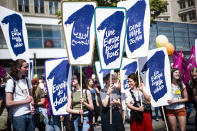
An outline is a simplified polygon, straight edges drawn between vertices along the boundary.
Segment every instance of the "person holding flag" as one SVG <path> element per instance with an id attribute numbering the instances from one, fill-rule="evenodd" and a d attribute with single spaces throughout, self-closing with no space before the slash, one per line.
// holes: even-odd
<path id="1" fill-rule="evenodd" d="M 145 109 L 145 106 L 141 103 L 145 103 L 145 101 L 150 101 L 150 97 L 143 89 L 143 84 L 139 84 L 141 85 L 138 87 L 139 83 L 138 76 L 136 73 L 133 73 L 128 76 L 128 84 L 130 88 L 130 90 L 125 94 L 126 96 L 126 104 L 129 109 L 131 109 L 130 120 L 130 130 L 133 131 L 153 131 L 152 124 L 150 113 L 149 111 Z"/>
<path id="2" fill-rule="evenodd" d="M 180 76 L 180 72 L 178 68 L 172 68 L 171 71 L 171 89 L 172 99 L 170 100 L 168 100 L 169 105 L 167 106 L 166 107 L 166 112 L 172 131 L 176 131 L 177 126 L 176 122 L 178 118 L 179 126 L 180 124 L 180 129 L 181 131 L 185 131 L 186 129 L 186 115 L 185 102 L 189 101 L 188 100 L 188 97 L 185 85 L 184 85 L 182 80 Z"/>
<path id="3" fill-rule="evenodd" d="M 69 113 L 71 113 L 74 120 L 74 125 L 75 131 L 88 131 L 90 128 L 89 120 L 88 115 L 89 117 L 89 111 L 87 110 L 94 110 L 93 104 L 90 91 L 86 89 L 85 89 L 82 90 L 82 86 L 81 88 L 80 84 L 80 80 L 78 75 L 73 75 L 72 78 L 72 86 L 74 87 L 74 91 L 72 93 L 68 93 L 72 95 L 68 96 L 68 101 L 66 111 Z M 81 94 L 81 89 L 83 94 L 81 99 L 81 97 L 80 92 Z M 81 116 L 83 116 L 83 123 L 81 120 Z M 83 107 L 81 110 L 81 103 Z"/>
<path id="4" fill-rule="evenodd" d="M 32 118 L 32 113 L 33 115 L 35 110 L 33 105 L 34 103 L 32 96 L 30 96 L 31 94 L 30 90 L 32 89 L 31 82 L 26 78 L 26 74 L 28 73 L 28 64 L 25 60 L 21 59 L 17 59 L 19 60 L 14 61 L 11 66 L 11 75 L 12 79 L 10 79 L 7 81 L 5 90 L 6 94 L 6 105 L 7 107 L 11 107 L 13 110 L 13 130 L 16 131 L 34 131 L 34 126 Z"/>
<path id="5" fill-rule="evenodd" d="M 121 107 L 120 98 L 120 93 L 117 87 L 114 86 L 115 80 L 113 75 L 112 74 L 111 86 L 110 83 L 110 74 L 107 74 L 104 78 L 104 80 L 106 84 L 104 88 L 100 90 L 100 95 L 102 102 L 103 107 L 102 110 L 101 115 L 102 131 L 125 131 L 125 126 L 124 128 L 123 120 L 121 114 L 119 110 L 120 105 Z M 110 124 L 110 103 L 112 106 L 112 124 Z"/>

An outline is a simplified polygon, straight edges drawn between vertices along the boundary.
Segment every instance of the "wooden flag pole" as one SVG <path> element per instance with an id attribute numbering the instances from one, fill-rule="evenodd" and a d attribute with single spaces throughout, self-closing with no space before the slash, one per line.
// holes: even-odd
<path id="1" fill-rule="evenodd" d="M 80 66 L 80 79 L 81 93 L 81 98 L 83 98 L 83 90 L 82 85 L 83 87 L 82 82 L 82 66 Z M 83 114 L 81 114 L 81 123 L 83 123 Z M 81 102 L 81 110 L 83 110 L 83 106 Z"/>
<path id="2" fill-rule="evenodd" d="M 140 88 L 141 79 L 140 79 L 139 66 L 138 57 L 137 60 L 137 65 L 138 77 L 138 84 L 140 85 L 138 85 Z M 142 96 L 140 96 L 141 101 L 140 99 L 141 105 L 142 107 Z"/>
<path id="3" fill-rule="evenodd" d="M 112 124 L 112 111 L 111 98 L 111 93 L 109 97 L 110 97 L 110 124 Z M 112 75 L 110 70 L 110 87 L 112 84 Z"/>
<path id="4" fill-rule="evenodd" d="M 164 117 L 164 121 L 166 126 L 166 130 L 168 131 L 168 127 L 166 119 L 164 110 L 163 106 L 161 106 L 162 108 L 162 112 Z"/>
<path id="5" fill-rule="evenodd" d="M 64 131 L 63 121 L 61 121 L 61 131 Z"/>

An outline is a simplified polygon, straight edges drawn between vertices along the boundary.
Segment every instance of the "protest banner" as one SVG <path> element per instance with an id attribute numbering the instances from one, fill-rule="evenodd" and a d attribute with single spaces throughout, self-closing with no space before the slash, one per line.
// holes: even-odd
<path id="1" fill-rule="evenodd" d="M 66 42 L 66 46 L 69 62 L 72 65 L 90 65 L 92 61 L 93 57 L 93 53 L 95 40 L 94 23 L 94 10 L 96 6 L 96 2 L 68 2 L 64 1 L 62 4 L 62 21 L 64 32 Z"/>
<path id="2" fill-rule="evenodd" d="M 128 74 L 129 75 L 132 73 L 136 73 L 137 69 L 137 65 L 138 67 L 136 59 L 133 59 L 123 58 L 122 65 L 120 69 L 121 81 L 121 92 L 125 93 L 129 88 L 130 90 L 130 88 L 127 82 L 128 78 Z"/>
<path id="3" fill-rule="evenodd" d="M 64 58 L 53 59 L 45 61 L 45 71 L 46 81 L 48 92 L 50 102 L 52 109 L 53 115 L 63 115 L 68 114 L 66 111 L 66 107 L 68 100 L 68 93 L 71 89 L 70 90 L 71 85 L 72 69 L 68 61 L 68 57 Z"/>
<path id="4" fill-rule="evenodd" d="M 126 40 L 125 47 L 126 53 L 128 58 L 132 58 L 146 56 L 148 52 L 149 40 L 150 21 L 150 13 L 149 0 L 133 0 L 131 1 L 121 1 L 117 3 L 117 6 L 120 7 L 125 7 L 127 10 L 127 27 Z"/>
<path id="5" fill-rule="evenodd" d="M 126 10 L 125 8 L 111 7 L 99 7 L 95 9 L 95 28 L 97 43 L 99 54 L 101 66 L 102 69 L 118 69 L 121 67 L 122 57 L 122 56 L 124 52 L 124 46 L 126 31 Z"/>
<path id="6" fill-rule="evenodd" d="M 150 93 L 151 99 L 151 104 L 153 107 L 162 106 L 168 105 L 168 100 L 172 99 L 171 98 L 171 78 L 170 65 L 168 55 L 166 49 L 167 48 L 161 47 L 163 48 L 159 48 L 151 50 L 148 52 L 148 56 L 146 57 L 141 57 L 138 59 L 139 65 L 140 74 L 143 80 L 145 86 L 145 90 L 146 90 L 149 95 Z"/>
<path id="7" fill-rule="evenodd" d="M 108 74 L 110 73 L 110 70 L 103 70 L 100 65 L 100 63 L 101 62 L 97 61 L 95 63 L 96 72 L 99 82 L 101 89 L 103 89 L 105 85 L 104 84 L 103 78 Z"/>
<path id="8" fill-rule="evenodd" d="M 24 20 L 22 15 L 21 14 L 6 8 L 0 6 L 0 13 L 1 11 L 0 18 L 0 23 L 2 31 L 8 47 L 10 53 L 11 59 L 15 60 L 14 61 L 18 59 L 23 59 L 27 61 L 29 64 L 29 48 L 28 43 L 27 32 Z"/>

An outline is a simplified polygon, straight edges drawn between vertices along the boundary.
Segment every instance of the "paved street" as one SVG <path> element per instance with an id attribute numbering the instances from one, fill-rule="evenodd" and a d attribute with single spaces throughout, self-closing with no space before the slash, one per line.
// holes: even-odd
<path id="1" fill-rule="evenodd" d="M 166 131 L 166 129 L 164 121 L 163 122 L 161 118 L 158 120 L 160 121 L 156 121 L 155 119 L 152 120 L 153 130 L 154 131 Z M 186 130 L 189 131 L 195 131 L 195 122 L 194 124 L 195 120 L 195 114 L 196 110 L 195 112 L 194 108 L 189 118 L 189 123 L 187 123 Z M 124 124 L 125 126 L 126 131 L 130 131 L 130 125 L 127 123 Z M 101 126 L 96 126 L 95 131 L 101 131 Z M 154 115 L 155 115 L 153 110 L 153 117 L 154 119 Z"/>

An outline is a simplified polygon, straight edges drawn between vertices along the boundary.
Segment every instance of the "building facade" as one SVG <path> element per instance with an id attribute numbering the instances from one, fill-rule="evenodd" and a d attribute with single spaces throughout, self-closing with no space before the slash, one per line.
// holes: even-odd
<path id="1" fill-rule="evenodd" d="M 62 25 L 58 23 L 59 21 L 54 13 L 61 10 L 61 0 L 0 0 L 0 6 L 2 6 L 21 13 L 24 17 L 27 29 L 29 46 L 30 55 L 30 59 L 36 59 L 36 72 L 39 76 L 44 74 L 44 61 L 48 59 L 66 57 L 67 55 Z M 197 24 L 193 23 L 184 23 L 176 22 L 180 19 L 179 15 L 183 15 L 182 14 L 179 9 L 176 8 L 173 10 L 179 13 L 176 17 L 172 11 L 168 10 L 166 14 L 163 14 L 168 21 L 176 21 L 171 18 L 178 20 L 175 22 L 167 22 L 159 21 L 151 24 L 150 33 L 150 42 L 149 49 L 153 49 L 156 48 L 155 44 L 155 40 L 156 36 L 162 34 L 167 36 L 169 40 L 175 47 L 179 52 L 182 48 L 185 55 L 188 55 L 192 45 L 194 45 L 194 42 L 197 37 Z M 8 64 L 11 60 L 8 48 L 3 35 L 1 28 L 0 29 L 0 62 L 3 67 L 8 67 Z M 167 5 L 172 7 L 172 4 Z M 170 1 L 173 3 L 173 0 Z M 197 4 L 197 2 L 194 3 Z"/>
<path id="2" fill-rule="evenodd" d="M 165 21 L 176 22 L 180 22 L 193 23 L 197 23 L 197 15 L 196 17 L 197 11 L 197 1 L 195 0 L 164 0 L 168 2 L 168 6 L 167 7 L 166 12 L 165 12 L 158 16 L 157 20 Z"/>

